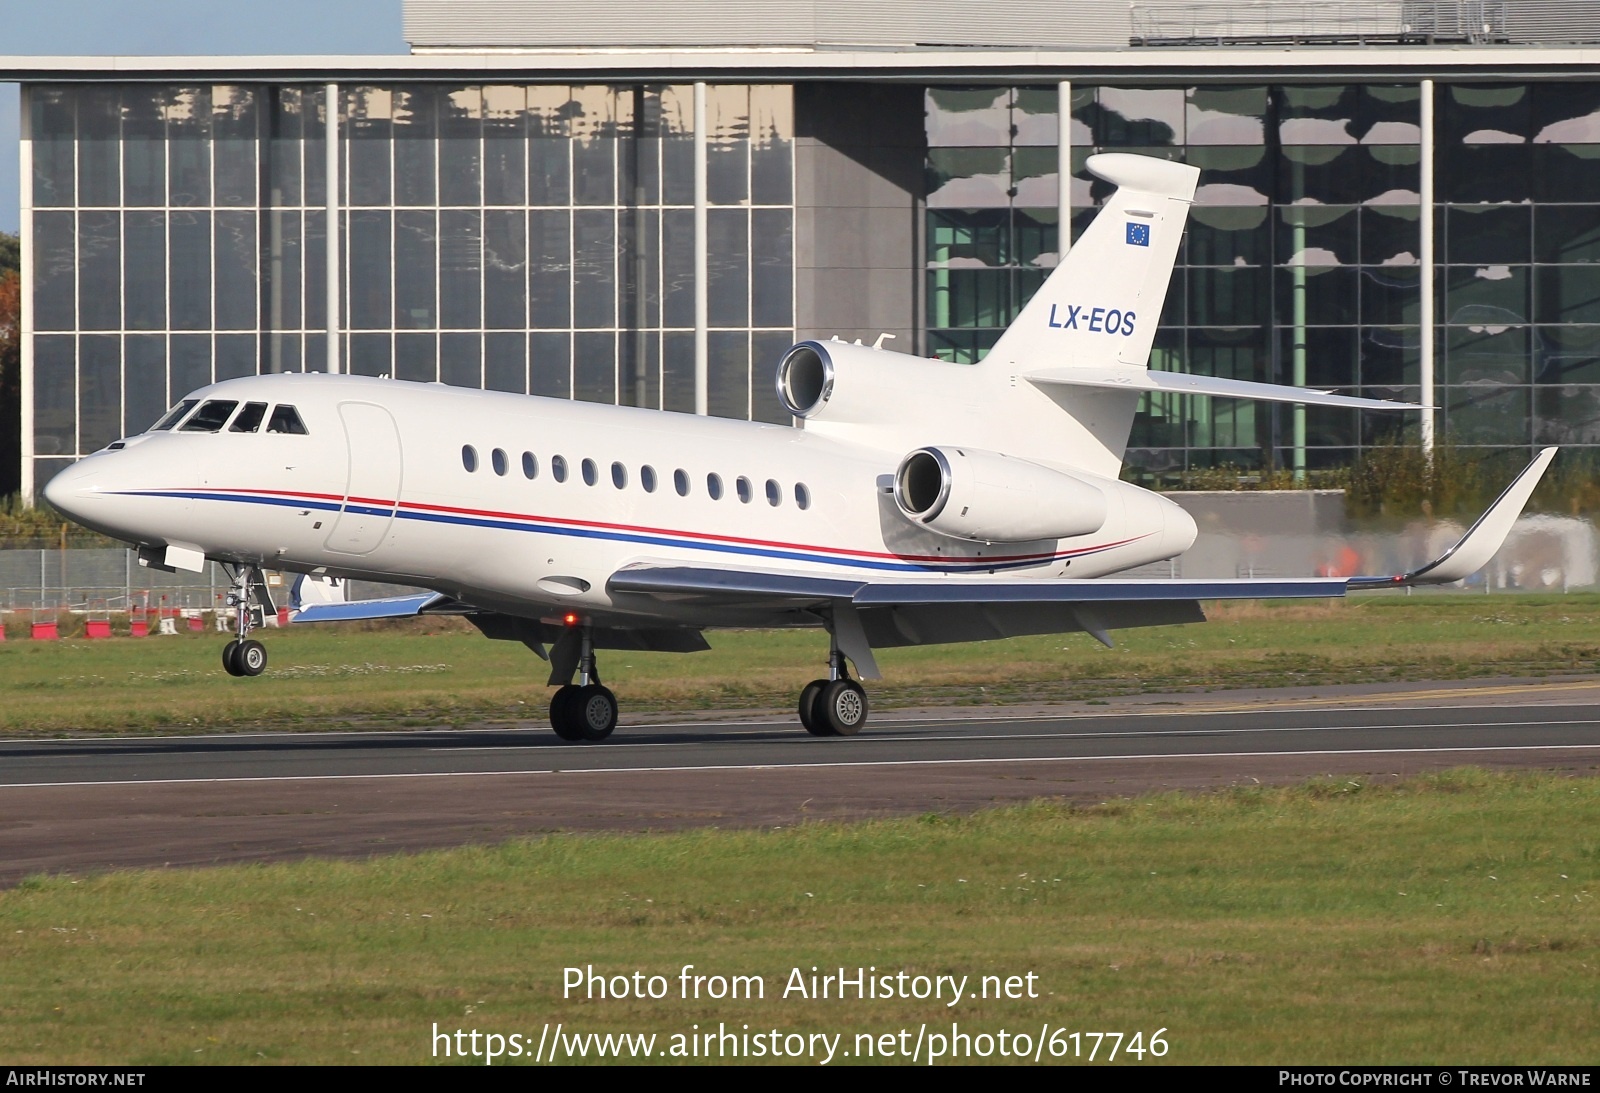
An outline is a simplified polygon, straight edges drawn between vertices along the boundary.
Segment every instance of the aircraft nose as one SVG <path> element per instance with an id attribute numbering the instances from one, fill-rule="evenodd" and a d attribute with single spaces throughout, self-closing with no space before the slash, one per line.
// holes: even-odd
<path id="1" fill-rule="evenodd" d="M 45 501 L 58 512 L 82 523 L 85 515 L 93 510 L 96 502 L 104 499 L 104 475 L 101 469 L 95 466 L 86 466 L 81 462 L 61 471 L 47 482 L 42 490 Z"/>

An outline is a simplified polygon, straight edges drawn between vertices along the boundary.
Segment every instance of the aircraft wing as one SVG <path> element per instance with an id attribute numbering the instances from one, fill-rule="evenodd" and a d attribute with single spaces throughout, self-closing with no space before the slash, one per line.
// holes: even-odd
<path id="1" fill-rule="evenodd" d="M 1123 367 L 1096 367 L 1084 366 L 1043 370 L 1025 374 L 1024 378 L 1037 386 L 1079 386 L 1170 393 L 1373 410 L 1417 410 L 1428 408 L 1415 404 L 1343 395 L 1307 388 L 1165 371 Z"/>
<path id="2" fill-rule="evenodd" d="M 429 609 L 455 602 L 443 595 L 430 592 L 382 599 L 307 604 L 298 611 L 293 620 L 297 623 L 368 620 L 409 617 L 425 613 Z"/>
<path id="3" fill-rule="evenodd" d="M 1498 550 L 1557 450 L 1548 447 L 1522 472 L 1457 543 L 1437 559 L 1404 574 L 1371 577 L 1227 579 L 1076 579 L 1014 580 L 961 577 L 882 580 L 812 576 L 785 572 L 639 563 L 620 569 L 608 582 L 609 591 L 719 607 L 788 608 L 830 618 L 843 651 L 867 678 L 877 677 L 872 648 L 970 641 L 1042 633 L 1086 632 L 1110 646 L 1110 630 L 1203 621 L 1202 600 L 1323 598 L 1342 597 L 1351 589 L 1450 583 L 1475 573 Z"/>

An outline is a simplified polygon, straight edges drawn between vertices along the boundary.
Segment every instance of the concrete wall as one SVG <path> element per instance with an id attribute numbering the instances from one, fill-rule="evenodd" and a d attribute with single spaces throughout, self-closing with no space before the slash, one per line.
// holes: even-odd
<path id="1" fill-rule="evenodd" d="M 896 336 L 887 348 L 905 352 L 922 352 L 917 342 L 921 260 L 919 242 L 924 176 L 923 92 L 919 86 L 840 83 L 796 84 L 795 208 L 796 324 L 798 338 L 831 337 L 871 342 L 883 331 Z"/>

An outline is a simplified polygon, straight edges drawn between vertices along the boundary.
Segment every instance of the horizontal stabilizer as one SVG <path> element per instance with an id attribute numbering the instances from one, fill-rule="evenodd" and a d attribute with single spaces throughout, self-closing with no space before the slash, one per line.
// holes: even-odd
<path id="1" fill-rule="evenodd" d="M 1044 370 L 1025 374 L 1026 379 L 1038 386 L 1074 386 L 1195 395 L 1310 405 L 1378 410 L 1422 410 L 1422 405 L 1335 394 L 1313 389 L 1183 373 L 1113 367 L 1085 367 Z"/>
<path id="2" fill-rule="evenodd" d="M 357 601 L 308 604 L 295 615 L 293 622 L 300 623 L 369 620 L 409 617 L 421 614 L 429 607 L 448 602 L 450 597 L 431 592 L 391 598 Z"/>
<path id="3" fill-rule="evenodd" d="M 1350 588 L 1402 587 L 1409 585 L 1444 584 L 1464 579 L 1481 569 L 1500 548 L 1558 450 L 1555 446 L 1542 450 L 1502 493 L 1457 543 L 1438 558 L 1408 573 L 1389 577 L 1359 577 L 1350 579 Z"/>

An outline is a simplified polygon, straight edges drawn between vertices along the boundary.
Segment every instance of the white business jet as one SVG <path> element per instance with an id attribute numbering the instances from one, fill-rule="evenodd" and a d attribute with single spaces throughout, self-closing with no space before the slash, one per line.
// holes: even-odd
<path id="1" fill-rule="evenodd" d="M 564 740 L 604 740 L 616 725 L 617 699 L 600 681 L 596 649 L 706 650 L 705 628 L 823 626 L 831 637 L 827 673 L 801 692 L 798 718 L 813 735 L 854 735 L 867 720 L 868 696 L 854 677 L 878 678 L 874 649 L 1083 630 L 1108 645 L 1114 629 L 1202 621 L 1201 599 L 1341 596 L 1350 588 L 1454 582 L 1479 569 L 1497 549 L 1555 452 L 1545 449 L 1449 553 L 1405 575 L 1354 579 L 1128 580 L 1105 575 L 1180 555 L 1196 538 L 1194 520 L 1168 499 L 1117 479 L 1137 402 L 1147 391 L 1394 411 L 1420 407 L 1289 387 L 1147 370 L 1147 360 L 1199 171 L 1194 167 L 1120 153 L 1092 156 L 1088 169 L 1118 188 L 1080 240 L 980 365 L 964 366 L 836 340 L 800 342 L 781 358 L 775 381 L 794 428 L 350 375 L 276 374 L 225 381 L 192 392 L 146 433 L 117 441 L 49 481 L 45 499 L 81 524 L 136 545 L 143 564 L 199 572 L 208 558 L 228 567 L 239 622 L 222 660 L 233 675 L 259 675 L 267 652 L 250 634 L 271 605 L 260 571 L 267 568 L 310 574 L 314 583 L 359 578 L 434 590 L 398 599 L 304 605 L 299 621 L 461 613 L 490 638 L 519 640 L 550 663 L 551 725 Z"/>

